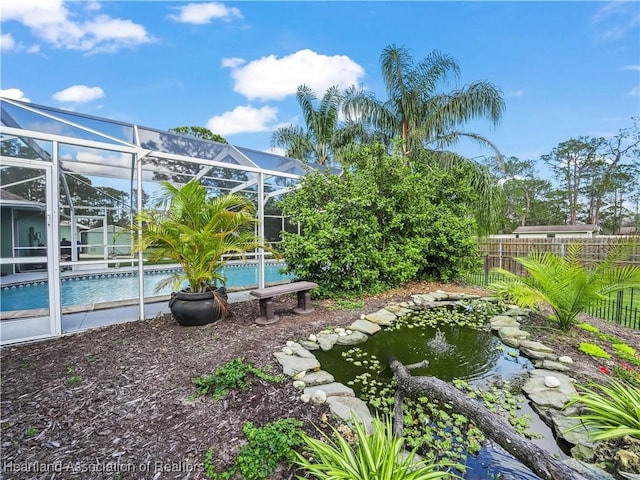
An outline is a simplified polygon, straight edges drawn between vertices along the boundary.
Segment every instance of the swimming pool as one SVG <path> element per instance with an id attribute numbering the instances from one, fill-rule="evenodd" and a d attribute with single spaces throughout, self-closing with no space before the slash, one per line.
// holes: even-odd
<path id="1" fill-rule="evenodd" d="M 138 276 L 136 271 L 75 276 L 62 279 L 62 307 L 127 300 L 138 298 Z M 42 281 L 2 287 L 0 291 L 0 311 L 29 310 L 33 309 L 48 308 L 48 282 Z M 227 288 L 251 288 L 257 286 L 258 280 L 258 272 L 256 264 L 225 265 L 223 272 L 227 277 Z M 174 270 L 159 270 L 144 273 L 144 287 L 145 297 L 164 295 L 170 294 L 173 289 L 169 287 L 155 293 L 155 288 L 158 282 L 170 275 Z M 280 273 L 283 264 L 265 264 L 265 282 L 270 283 L 290 280 L 293 276 Z"/>

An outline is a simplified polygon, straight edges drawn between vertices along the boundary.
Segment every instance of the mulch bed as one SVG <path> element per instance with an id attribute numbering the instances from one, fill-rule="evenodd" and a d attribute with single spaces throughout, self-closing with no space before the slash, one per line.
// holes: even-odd
<path id="1" fill-rule="evenodd" d="M 413 294 L 437 290 L 483 293 L 481 289 L 452 285 L 415 283 L 382 295 L 368 297 L 363 308 L 358 310 L 340 309 L 331 301 L 315 302 L 316 312 L 305 316 L 294 315 L 295 297 L 282 298 L 275 306 L 281 321 L 269 326 L 259 328 L 254 321 L 260 311 L 256 300 L 233 304 L 231 317 L 205 327 L 181 327 L 169 316 L 106 327 L 48 341 L 1 348 L 1 457 L 4 479 L 204 479 L 203 458 L 211 446 L 215 465 L 221 470 L 230 466 L 244 443 L 241 427 L 250 420 L 257 426 L 285 417 L 297 418 L 304 421 L 306 430 L 311 432 L 329 410 L 326 406 L 303 404 L 290 382 L 278 384 L 257 380 L 251 389 L 231 392 L 219 402 L 210 397 L 195 397 L 196 389 L 190 380 L 195 376 L 210 374 L 230 360 L 238 357 L 277 374 L 281 373 L 272 353 L 284 347 L 287 340 L 304 337 L 327 326 L 347 326 L 362 314 L 375 311 L 393 301 L 405 301 Z M 553 331 L 542 327 L 534 316 L 531 325 L 536 338 L 579 360 L 574 373 L 578 379 L 598 378 L 600 363 L 577 352 L 580 332 L 560 337 Z M 637 333 L 593 319 L 596 325 L 637 344 Z M 295 478 L 294 470 L 283 467 L 271 478 Z"/>

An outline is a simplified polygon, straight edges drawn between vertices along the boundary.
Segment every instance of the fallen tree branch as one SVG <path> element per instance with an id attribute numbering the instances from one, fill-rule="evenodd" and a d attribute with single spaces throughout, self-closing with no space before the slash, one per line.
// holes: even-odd
<path id="1" fill-rule="evenodd" d="M 393 356 L 389 360 L 390 367 L 398 382 L 398 391 L 396 395 L 396 405 L 394 413 L 394 427 L 399 426 L 402 432 L 402 420 L 401 407 L 397 404 L 405 397 L 416 397 L 426 395 L 454 406 L 455 410 L 465 415 L 486 435 L 510 453 L 544 480 L 586 480 L 582 476 L 557 459 L 516 432 L 507 421 L 498 415 L 491 412 L 478 402 L 469 398 L 453 386 L 437 378 L 430 376 L 411 377 L 410 370 Z"/>

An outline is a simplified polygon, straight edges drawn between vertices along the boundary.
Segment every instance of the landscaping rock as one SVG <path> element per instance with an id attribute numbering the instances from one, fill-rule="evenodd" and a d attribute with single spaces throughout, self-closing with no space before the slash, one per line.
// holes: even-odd
<path id="1" fill-rule="evenodd" d="M 292 351 L 294 355 L 304 358 L 316 359 L 315 357 L 311 352 L 306 349 L 299 343 L 290 341 L 291 342 L 287 342 L 287 347 L 283 348 L 283 351 L 288 348 Z"/>
<path id="2" fill-rule="evenodd" d="M 576 459 L 572 458 L 568 458 L 562 462 L 583 476 L 588 480 L 615 480 L 615 477 L 593 464 L 586 463 Z"/>
<path id="3" fill-rule="evenodd" d="M 503 311 L 503 315 L 507 316 L 518 317 L 525 317 L 529 315 L 530 311 L 525 309 L 520 308 L 517 306 L 510 305 L 508 308 L 504 313 Z"/>
<path id="4" fill-rule="evenodd" d="M 320 349 L 320 345 L 316 342 L 313 342 L 309 340 L 299 340 L 299 344 L 306 349 L 312 351 Z"/>
<path id="5" fill-rule="evenodd" d="M 331 382 L 333 383 L 319 385 L 305 388 L 304 393 L 311 395 L 313 398 L 314 392 L 322 391 L 328 397 L 340 396 L 341 397 L 354 397 L 355 395 L 353 389 L 342 384 L 337 382 Z"/>
<path id="6" fill-rule="evenodd" d="M 317 340 L 320 347 L 323 351 L 327 351 L 331 350 L 337 341 L 340 336 L 336 333 L 319 333 L 317 336 Z"/>
<path id="7" fill-rule="evenodd" d="M 368 339 L 368 335 L 358 331 L 354 331 L 349 334 L 345 336 L 340 336 L 336 342 L 336 344 L 341 345 L 356 345 L 364 342 Z"/>
<path id="8" fill-rule="evenodd" d="M 525 340 L 520 343 L 520 347 L 529 350 L 546 353 L 553 353 L 553 349 L 541 343 L 536 341 Z"/>
<path id="9" fill-rule="evenodd" d="M 571 366 L 564 363 L 546 359 L 539 362 L 536 362 L 536 368 L 540 368 L 550 370 L 565 372 L 571 371 Z"/>
<path id="10" fill-rule="evenodd" d="M 383 326 L 389 326 L 395 322 L 397 318 L 397 316 L 386 309 L 382 309 L 378 311 L 367 315 L 365 315 L 365 319 L 376 324 Z"/>
<path id="11" fill-rule="evenodd" d="M 301 357 L 295 354 L 289 355 L 283 352 L 275 352 L 274 355 L 282 367 L 284 374 L 292 377 L 303 371 L 314 371 L 320 369 L 320 362 L 312 355 L 311 357 Z"/>
<path id="12" fill-rule="evenodd" d="M 572 358 L 568 356 L 562 356 L 558 358 L 557 361 L 562 363 L 565 364 L 570 365 L 574 363 Z"/>
<path id="13" fill-rule="evenodd" d="M 557 377 L 553 376 L 545 376 L 544 379 L 544 385 L 549 388 L 556 388 L 560 386 L 561 384 L 560 380 Z"/>
<path id="14" fill-rule="evenodd" d="M 356 320 L 349 328 L 354 331 L 360 332 L 364 333 L 368 335 L 373 335 L 381 330 L 380 325 L 374 323 L 367 320 Z"/>
<path id="15" fill-rule="evenodd" d="M 346 423 L 352 424 L 354 418 L 363 425 L 364 425 L 369 433 L 373 433 L 372 417 L 365 402 L 355 397 L 340 397 L 335 396 L 331 397 L 328 397 L 327 402 L 330 407 L 332 413 Z"/>
<path id="16" fill-rule="evenodd" d="M 512 327 L 519 328 L 521 324 L 513 317 L 503 315 L 499 315 L 491 318 L 489 322 L 492 330 L 498 330 L 504 327 Z"/>
<path id="17" fill-rule="evenodd" d="M 577 393 L 570 378 L 560 373 L 539 369 L 535 369 L 530 372 L 531 377 L 524 386 L 523 390 L 534 403 L 543 408 L 550 407 L 559 410 Z M 560 384 L 559 386 L 550 388 L 545 385 L 545 377 L 550 376 L 556 377 Z"/>
<path id="18" fill-rule="evenodd" d="M 563 412 L 557 411 L 555 412 L 551 412 L 551 419 L 557 436 L 574 445 L 581 445 L 590 448 L 595 447 L 589 430 L 579 419 L 572 416 L 565 415 Z"/>
<path id="19" fill-rule="evenodd" d="M 386 306 L 384 309 L 392 313 L 397 316 L 403 316 L 407 314 L 412 312 L 413 310 L 403 307 L 399 305 L 394 305 L 393 304 Z"/>
<path id="20" fill-rule="evenodd" d="M 319 370 L 315 372 L 307 373 L 302 380 L 306 385 L 307 387 L 319 385 L 326 384 L 334 382 L 334 376 L 328 372 L 323 370 Z"/>
<path id="21" fill-rule="evenodd" d="M 327 393 L 321 390 L 315 390 L 311 396 L 311 402 L 317 404 L 321 404 L 325 403 L 327 399 Z"/>

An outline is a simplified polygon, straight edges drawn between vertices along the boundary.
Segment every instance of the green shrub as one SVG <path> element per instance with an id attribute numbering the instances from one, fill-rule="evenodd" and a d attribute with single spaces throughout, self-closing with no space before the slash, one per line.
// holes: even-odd
<path id="1" fill-rule="evenodd" d="M 582 342 L 579 346 L 580 351 L 586 354 L 594 357 L 607 359 L 611 358 L 611 355 L 599 346 L 586 342 Z"/>
<path id="2" fill-rule="evenodd" d="M 380 145 L 361 147 L 349 161 L 355 167 L 339 176 L 312 172 L 304 177 L 299 188 L 286 196 L 282 203 L 283 213 L 302 225 L 302 234 L 284 232 L 282 245 L 288 270 L 300 278 L 318 283 L 320 287 L 313 292 L 320 297 L 350 297 L 380 291 L 408 281 L 433 279 L 448 280 L 475 265 L 478 250 L 473 237 L 477 229 L 469 206 L 474 196 L 468 181 L 470 173 L 462 169 L 447 172 L 425 162 L 406 163 L 404 158 L 388 156 Z"/>
<path id="3" fill-rule="evenodd" d="M 577 386 L 582 393 L 574 398 L 566 405 L 565 409 L 579 403 L 584 406 L 586 413 L 577 415 L 576 418 L 596 432 L 593 436 L 593 440 L 611 440 L 628 435 L 640 440 L 640 390 L 625 382 L 612 380 L 608 386 L 593 384 L 589 386 Z"/>
<path id="4" fill-rule="evenodd" d="M 299 432 L 303 424 L 299 420 L 288 418 L 269 423 L 262 427 L 256 427 L 250 422 L 244 423 L 243 432 L 247 439 L 247 445 L 242 448 L 233 466 L 229 469 L 221 473 L 216 473 L 212 462 L 213 452 L 211 448 L 207 452 L 204 463 L 207 476 L 213 480 L 225 480 L 235 478 L 239 473 L 245 480 L 266 479 L 274 472 L 279 463 L 285 461 L 290 466 L 295 459 L 295 448 L 302 446 L 302 439 Z"/>
<path id="5" fill-rule="evenodd" d="M 368 433 L 359 421 L 354 418 L 355 431 L 357 438 L 357 445 L 353 446 L 334 428 L 332 438 L 323 433 L 321 441 L 302 433 L 310 459 L 297 453 L 297 465 L 318 480 L 340 479 L 361 480 L 367 479 L 388 480 L 431 480 L 451 478 L 460 478 L 448 472 L 436 470 L 445 466 L 415 460 L 415 451 L 403 456 L 403 440 L 395 437 L 392 431 L 391 416 L 384 423 L 374 418 L 372 433 Z"/>

